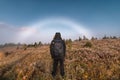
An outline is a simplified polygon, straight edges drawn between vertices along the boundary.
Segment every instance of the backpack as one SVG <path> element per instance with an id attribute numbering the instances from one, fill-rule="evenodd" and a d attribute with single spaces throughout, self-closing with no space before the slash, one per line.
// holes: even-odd
<path id="1" fill-rule="evenodd" d="M 64 56 L 64 48 L 63 41 L 61 40 L 54 40 L 54 51 L 53 49 L 54 53 L 53 54 L 55 58 L 63 58 Z"/>

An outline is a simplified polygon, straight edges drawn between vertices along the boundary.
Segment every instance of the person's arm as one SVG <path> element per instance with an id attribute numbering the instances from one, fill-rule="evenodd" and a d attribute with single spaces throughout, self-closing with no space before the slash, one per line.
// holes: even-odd
<path id="1" fill-rule="evenodd" d="M 64 57 L 66 54 L 66 45 L 64 40 L 63 39 L 64 51 Z"/>
<path id="2" fill-rule="evenodd" d="M 54 47 L 53 49 L 54 45 L 52 40 L 51 42 L 50 47 L 50 52 L 52 59 L 53 57 L 53 51 Z"/>

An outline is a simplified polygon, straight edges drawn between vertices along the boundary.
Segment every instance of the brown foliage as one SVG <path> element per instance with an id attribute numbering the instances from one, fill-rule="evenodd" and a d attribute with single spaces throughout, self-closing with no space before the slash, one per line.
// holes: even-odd
<path id="1" fill-rule="evenodd" d="M 83 47 L 87 42 L 86 40 L 74 42 L 71 43 L 71 49 L 67 48 L 67 50 L 65 62 L 65 80 L 119 80 L 120 78 L 120 40 L 118 39 L 106 39 L 104 40 L 97 40 L 89 41 L 92 43 L 92 47 Z M 0 60 L 0 78 L 3 79 L 12 80 L 10 79 L 17 80 L 52 80 L 51 72 L 52 68 L 52 61 L 49 50 L 49 46 L 47 44 L 46 46 L 42 46 L 37 48 L 30 47 L 26 49 L 28 50 L 18 49 L 14 49 L 12 53 L 8 56 Z M 58 72 L 58 75 L 56 76 L 56 80 L 62 80 Z"/>

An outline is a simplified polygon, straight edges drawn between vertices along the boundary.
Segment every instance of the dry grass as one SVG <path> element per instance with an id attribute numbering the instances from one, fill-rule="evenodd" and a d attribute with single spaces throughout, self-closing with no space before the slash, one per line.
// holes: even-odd
<path id="1" fill-rule="evenodd" d="M 91 47 L 87 47 L 83 46 L 85 45 L 87 41 L 73 42 L 70 49 L 67 46 L 67 50 L 65 62 L 65 72 L 66 74 L 64 79 L 67 80 L 119 80 L 120 78 L 120 39 L 108 39 L 104 40 L 98 40 L 88 41 L 92 43 L 92 45 Z M 21 49 L 11 48 L 8 49 L 12 51 L 13 52 L 9 51 L 6 52 L 11 52 L 11 54 L 7 56 L 2 58 L 0 61 L 0 80 L 52 80 L 51 71 L 52 65 L 52 61 L 49 50 L 49 46 L 40 46 L 42 47 L 32 48 L 27 48 L 27 50 Z M 58 74 L 55 80 L 62 80 L 58 72 Z M 6 48 L 3 50 L 9 50 Z"/>

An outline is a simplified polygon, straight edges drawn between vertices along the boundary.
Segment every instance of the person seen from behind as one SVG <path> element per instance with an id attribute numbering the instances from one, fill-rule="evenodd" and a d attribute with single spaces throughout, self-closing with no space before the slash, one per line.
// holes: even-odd
<path id="1" fill-rule="evenodd" d="M 60 73 L 63 78 L 65 74 L 64 69 L 64 63 L 66 51 L 66 46 L 64 40 L 62 40 L 61 35 L 59 32 L 57 32 L 54 37 L 52 41 L 51 40 L 50 49 L 50 53 L 53 60 L 53 67 L 52 76 L 55 77 L 56 76 L 58 64 L 60 64 Z"/>

